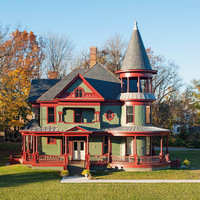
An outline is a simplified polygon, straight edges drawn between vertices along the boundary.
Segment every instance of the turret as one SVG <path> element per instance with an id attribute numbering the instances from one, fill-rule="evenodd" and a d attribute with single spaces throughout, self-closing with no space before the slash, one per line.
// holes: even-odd
<path id="1" fill-rule="evenodd" d="M 122 65 L 121 70 L 115 72 L 120 75 L 121 83 L 121 92 L 117 99 L 125 102 L 126 110 L 126 124 L 130 124 L 142 126 L 146 125 L 151 124 L 151 105 L 154 100 L 156 100 L 155 96 L 152 93 L 152 79 L 153 75 L 157 73 L 157 71 L 152 69 L 151 65 L 148 58 L 140 33 L 137 26 L 137 21 L 135 24 L 133 31 Z"/>

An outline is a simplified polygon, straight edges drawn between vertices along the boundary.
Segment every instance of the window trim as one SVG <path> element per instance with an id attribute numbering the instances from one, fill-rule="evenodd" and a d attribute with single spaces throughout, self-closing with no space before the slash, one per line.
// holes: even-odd
<path id="1" fill-rule="evenodd" d="M 58 112 L 58 122 L 63 122 L 63 112 Z"/>
<path id="2" fill-rule="evenodd" d="M 126 105 L 126 124 L 135 124 L 135 106 L 133 105 Z M 127 108 L 128 106 L 132 106 L 133 108 L 133 122 L 128 122 L 127 119 Z"/>
<path id="3" fill-rule="evenodd" d="M 107 120 L 109 121 L 113 120 L 114 116 L 114 112 L 113 114 L 112 110 L 109 109 L 105 114 Z M 110 112 L 112 116 L 110 117 L 112 118 L 108 118 L 108 113 Z"/>
<path id="4" fill-rule="evenodd" d="M 47 139 L 47 145 L 53 145 L 58 144 L 56 142 L 56 138 L 54 138 L 50 136 L 48 136 Z M 53 140 L 53 142 L 50 142 L 49 139 L 52 138 Z"/>
<path id="5" fill-rule="evenodd" d="M 150 105 L 146 105 L 145 108 L 145 123 L 147 124 L 151 124 L 152 118 L 151 113 L 151 106 Z M 149 113 L 150 117 L 150 123 L 147 123 L 147 106 L 149 106 L 150 108 L 150 115 Z"/>
<path id="6" fill-rule="evenodd" d="M 77 87 L 74 91 L 74 97 L 76 98 L 84 98 L 85 96 L 85 92 L 83 88 L 79 87 Z M 76 92 L 77 90 L 81 90 L 82 94 L 82 96 L 81 97 L 79 96 L 76 97 Z M 78 94 L 79 94 L 79 93 L 78 92 Z"/>
<path id="7" fill-rule="evenodd" d="M 54 106 L 48 106 L 47 109 L 47 124 L 56 124 L 56 107 Z M 54 108 L 54 122 L 49 122 L 49 108 Z"/>

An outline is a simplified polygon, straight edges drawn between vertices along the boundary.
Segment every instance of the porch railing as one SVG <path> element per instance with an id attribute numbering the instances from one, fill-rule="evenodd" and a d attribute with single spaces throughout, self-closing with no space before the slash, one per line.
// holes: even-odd
<path id="1" fill-rule="evenodd" d="M 107 164 L 108 162 L 108 156 L 106 155 L 90 155 L 90 163 L 93 164 Z"/>
<path id="2" fill-rule="evenodd" d="M 112 155 L 111 158 L 112 158 L 112 162 L 134 162 L 134 156 L 116 156 Z"/>
<path id="3" fill-rule="evenodd" d="M 65 157 L 62 155 L 38 155 L 38 161 L 41 162 L 51 161 L 55 161 L 60 162 L 58 161 L 63 162 L 65 161 Z"/>
<path id="4" fill-rule="evenodd" d="M 162 162 L 162 159 L 160 155 L 156 156 L 138 156 L 138 163 L 158 163 Z"/>

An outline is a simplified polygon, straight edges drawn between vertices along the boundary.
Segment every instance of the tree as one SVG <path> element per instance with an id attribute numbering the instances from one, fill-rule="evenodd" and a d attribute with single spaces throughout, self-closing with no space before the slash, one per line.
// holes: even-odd
<path id="1" fill-rule="evenodd" d="M 200 80 L 195 79 L 193 80 L 192 81 L 192 85 L 190 89 L 191 93 L 190 98 L 191 96 L 191 105 L 193 106 L 194 110 L 194 125 L 199 125 L 200 123 Z"/>
<path id="2" fill-rule="evenodd" d="M 123 37 L 119 34 L 115 34 L 106 40 L 101 48 L 96 48 L 98 49 L 97 54 L 97 62 L 101 63 L 103 65 L 114 74 L 115 74 L 115 71 L 120 70 L 123 58 L 124 58 L 125 51 L 127 44 L 128 43 L 124 42 Z M 78 67 L 90 68 L 90 55 L 86 51 L 82 51 L 81 54 L 78 55 L 74 61 L 73 68 Z"/>
<path id="3" fill-rule="evenodd" d="M 68 70 L 70 66 L 71 56 L 72 58 L 72 52 L 74 48 L 73 44 L 70 40 L 66 35 L 59 36 L 58 34 L 48 33 L 44 36 L 44 42 L 45 44 L 44 49 L 45 59 L 43 65 L 43 69 L 44 71 L 48 70 L 53 71 L 57 71 L 58 73 L 59 78 L 60 78 L 66 75 Z"/>
<path id="4" fill-rule="evenodd" d="M 124 42 L 123 38 L 120 34 L 116 34 L 114 35 L 113 35 L 104 42 L 103 48 L 99 57 L 100 57 L 99 60 L 103 60 L 100 62 L 104 62 L 104 63 L 109 70 L 115 74 L 116 71 L 121 69 L 122 60 L 123 60 L 125 54 L 125 50 L 127 46 L 127 44 L 128 43 Z"/>
<path id="5" fill-rule="evenodd" d="M 175 61 L 166 60 L 163 56 L 159 56 L 155 55 L 151 48 L 148 48 L 146 51 L 153 69 L 158 71 L 158 72 L 153 78 L 153 92 L 156 98 L 156 100 L 153 105 L 152 111 L 153 119 L 153 124 L 157 126 L 163 126 L 166 128 L 171 128 L 174 118 L 176 102 L 178 101 L 178 96 L 179 96 L 178 92 L 181 86 L 182 86 L 181 79 L 178 74 L 178 66 L 173 62 Z"/>
<path id="6" fill-rule="evenodd" d="M 27 102 L 28 95 L 30 88 L 31 79 L 40 77 L 39 72 L 40 66 L 43 59 L 43 55 L 41 46 L 41 42 L 36 39 L 36 35 L 32 32 L 22 31 L 17 30 L 12 32 L 9 39 L 4 41 L 0 43 L 0 50 L 1 54 L 0 61 L 1 72 L 0 77 L 0 123 L 3 129 L 10 127 L 22 126 L 24 119 L 25 121 L 27 116 L 30 112 L 30 108 Z"/>

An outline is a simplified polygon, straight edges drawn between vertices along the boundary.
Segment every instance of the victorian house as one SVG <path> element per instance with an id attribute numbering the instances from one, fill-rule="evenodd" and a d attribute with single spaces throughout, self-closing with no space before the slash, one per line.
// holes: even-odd
<path id="1" fill-rule="evenodd" d="M 76 163 L 82 163 L 84 168 L 91 169 L 100 169 L 106 167 L 108 164 L 113 167 L 126 170 L 151 170 L 164 169 L 170 167 L 168 148 L 168 138 L 169 130 L 152 126 L 151 106 L 156 97 L 152 92 L 152 77 L 158 72 L 152 69 L 148 58 L 136 22 L 134 28 L 122 65 L 121 70 L 115 72 L 121 77 L 119 79 L 99 63 L 96 63 L 96 56 L 97 50 L 95 46 L 90 48 L 91 63 L 89 69 L 83 68 L 77 68 L 60 80 L 56 78 L 56 72 L 49 72 L 49 79 L 32 80 L 30 92 L 28 101 L 32 104 L 34 118 L 29 123 L 21 132 L 23 139 L 23 146 L 22 163 L 34 167 L 59 167 L 71 169 L 70 166 Z M 160 142 L 159 152 L 155 153 L 154 146 L 154 141 L 157 136 Z M 166 145 L 166 153 L 163 152 L 163 145 Z M 163 137 L 167 141 L 163 144 Z"/>

